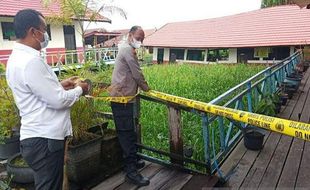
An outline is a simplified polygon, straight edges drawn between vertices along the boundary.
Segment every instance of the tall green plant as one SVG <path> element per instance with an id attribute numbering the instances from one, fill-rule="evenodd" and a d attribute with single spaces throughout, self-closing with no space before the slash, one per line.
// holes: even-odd
<path id="1" fill-rule="evenodd" d="M 19 127 L 20 123 L 20 119 L 19 112 L 15 104 L 14 99 L 12 93 L 7 84 L 5 77 L 1 76 L 0 77 L 0 142 L 3 142 L 4 139 L 12 136 L 12 129 L 15 127 Z"/>
<path id="2" fill-rule="evenodd" d="M 105 120 L 98 116 L 97 111 L 96 105 L 94 104 L 93 100 L 85 98 L 86 97 L 81 97 L 79 101 L 75 103 L 71 109 L 71 119 L 73 130 L 73 137 L 75 142 L 85 140 L 89 136 L 87 132 L 88 128 L 101 123 Z M 111 71 L 106 71 L 92 72 L 91 68 L 93 64 L 91 62 L 84 64 L 82 68 L 66 68 L 66 73 L 60 77 L 61 79 L 70 77 L 75 76 L 79 76 L 80 78 L 89 79 L 92 81 L 97 81 L 101 82 L 108 81 L 110 77 Z M 98 88 L 95 84 L 92 88 Z"/>
<path id="3" fill-rule="evenodd" d="M 87 130 L 91 127 L 95 125 L 99 124 L 103 122 L 103 119 L 97 116 L 97 111 L 92 101 L 92 100 L 81 97 L 79 101 L 75 103 L 71 109 L 71 119 L 73 130 L 73 137 L 75 141 L 82 141 L 88 138 L 89 134 L 88 136 Z"/>
<path id="4" fill-rule="evenodd" d="M 293 4 L 293 0 L 262 0 L 261 4 L 261 8 L 271 7 L 276 6 L 289 4 Z"/>
<path id="5" fill-rule="evenodd" d="M 4 73 L 5 72 L 5 68 L 4 63 L 3 65 L 0 61 L 0 75 Z"/>

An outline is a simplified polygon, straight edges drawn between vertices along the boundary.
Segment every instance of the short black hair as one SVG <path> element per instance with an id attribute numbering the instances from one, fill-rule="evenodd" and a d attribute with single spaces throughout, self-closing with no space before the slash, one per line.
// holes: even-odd
<path id="1" fill-rule="evenodd" d="M 38 11 L 31 9 L 22 9 L 24 10 L 20 10 L 15 16 L 14 21 L 14 26 L 15 34 L 17 39 L 22 39 L 26 37 L 27 33 L 28 30 L 32 27 L 39 29 L 41 22 L 40 15 L 43 19 L 45 17 Z"/>
<path id="2" fill-rule="evenodd" d="M 134 25 L 136 26 L 131 27 L 130 31 L 129 32 L 129 33 L 133 33 L 137 31 L 138 29 L 142 29 L 142 27 L 140 26 Z"/>

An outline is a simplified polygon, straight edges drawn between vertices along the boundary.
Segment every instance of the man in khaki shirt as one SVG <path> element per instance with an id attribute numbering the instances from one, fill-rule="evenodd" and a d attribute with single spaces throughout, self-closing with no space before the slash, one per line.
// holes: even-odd
<path id="1" fill-rule="evenodd" d="M 133 96 L 137 94 L 139 86 L 144 91 L 149 91 L 150 88 L 145 80 L 140 67 L 135 50 L 140 47 L 144 39 L 144 32 L 142 28 L 138 26 L 135 26 L 130 29 L 127 42 L 126 42 L 119 47 L 119 52 L 116 58 L 114 70 L 112 76 L 112 83 L 110 93 L 110 95 L 114 97 L 129 96 Z M 137 170 L 144 166 L 144 162 L 137 161 L 137 148 L 135 144 L 137 141 L 137 135 L 134 126 L 133 103 L 136 100 L 133 99 L 127 104 L 111 102 L 111 105 L 119 141 L 123 151 L 123 155 L 125 163 L 126 181 L 133 183 L 139 186 L 144 186 L 149 185 L 149 179 L 142 176 Z"/>

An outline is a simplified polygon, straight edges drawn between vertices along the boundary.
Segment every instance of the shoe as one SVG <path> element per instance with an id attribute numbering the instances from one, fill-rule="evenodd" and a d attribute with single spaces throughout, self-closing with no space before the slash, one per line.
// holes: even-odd
<path id="1" fill-rule="evenodd" d="M 142 186 L 146 186 L 150 184 L 150 183 L 149 179 L 144 177 L 139 173 L 136 171 L 132 171 L 134 172 L 127 173 L 126 177 L 125 178 L 126 181 L 130 183 L 134 184 L 140 187 Z"/>
<path id="2" fill-rule="evenodd" d="M 138 160 L 136 164 L 136 166 L 137 170 L 141 169 L 145 166 L 145 162 L 142 160 Z"/>

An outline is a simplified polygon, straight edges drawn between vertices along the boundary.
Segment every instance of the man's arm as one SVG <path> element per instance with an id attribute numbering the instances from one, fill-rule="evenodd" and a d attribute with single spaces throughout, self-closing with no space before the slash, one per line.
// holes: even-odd
<path id="1" fill-rule="evenodd" d="M 129 49 L 124 52 L 125 53 L 124 56 L 125 59 L 128 64 L 131 71 L 134 79 L 137 83 L 140 88 L 144 91 L 149 91 L 150 89 L 145 79 L 138 62 L 133 51 L 131 47 L 129 51 Z"/>
<path id="2" fill-rule="evenodd" d="M 67 91 L 63 88 L 58 79 L 51 75 L 48 70 L 44 65 L 44 63 L 39 59 L 33 59 L 33 61 L 26 67 L 25 72 L 25 80 L 26 84 L 37 97 L 42 101 L 46 103 L 50 107 L 55 109 L 59 109 L 68 108 L 72 106 L 79 98 L 79 97 L 83 92 L 82 87 L 78 86 L 73 89 Z"/>

